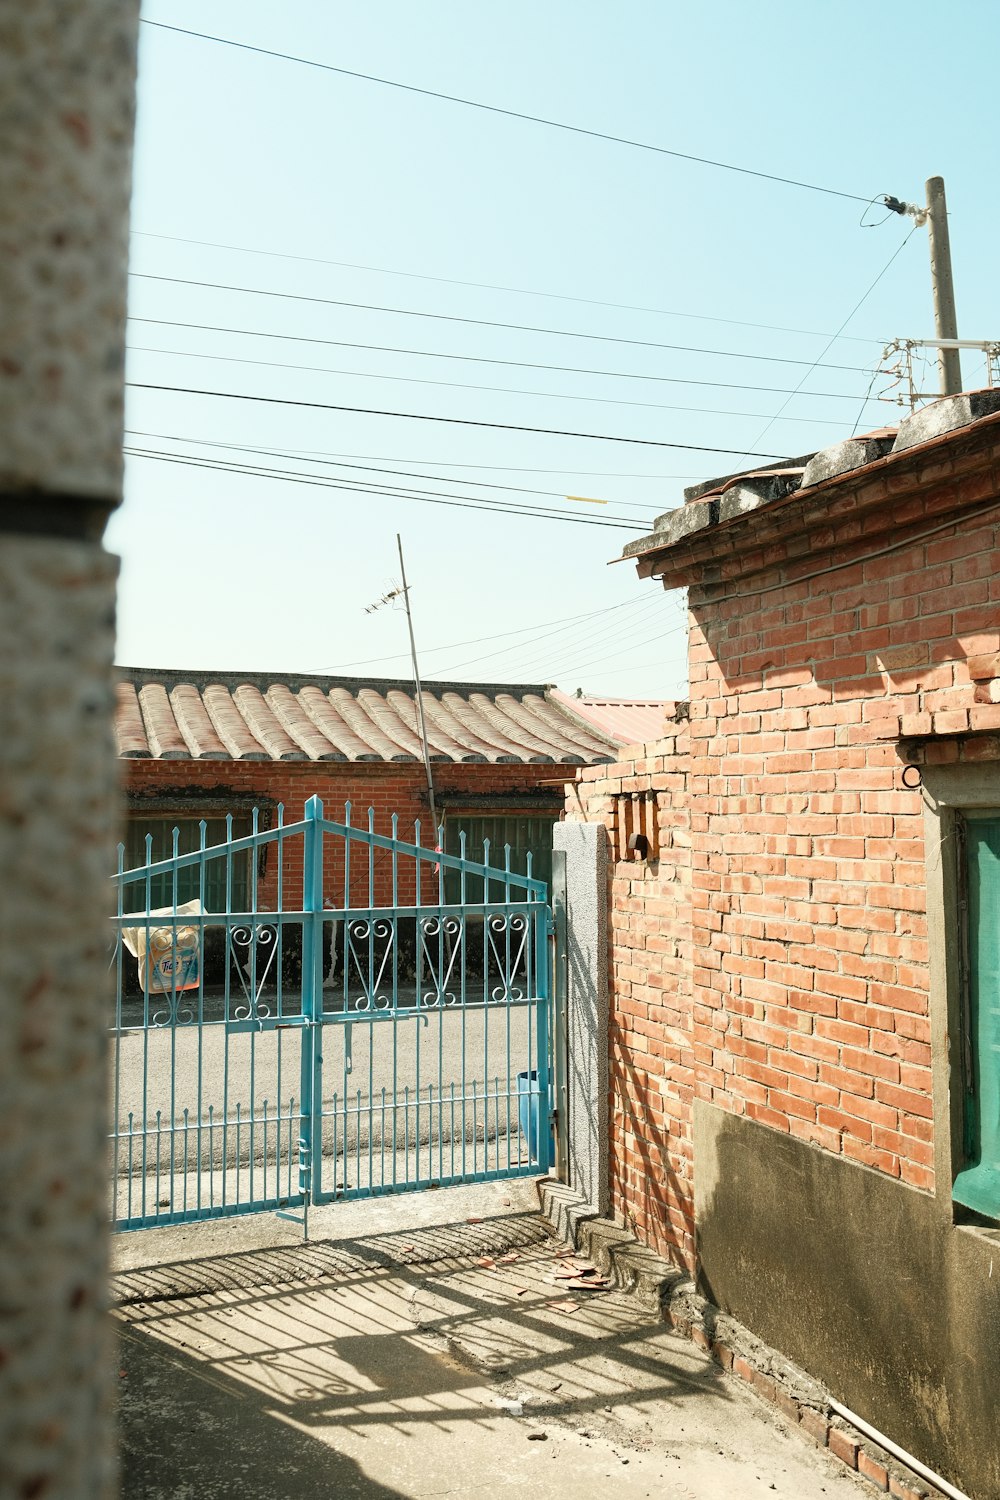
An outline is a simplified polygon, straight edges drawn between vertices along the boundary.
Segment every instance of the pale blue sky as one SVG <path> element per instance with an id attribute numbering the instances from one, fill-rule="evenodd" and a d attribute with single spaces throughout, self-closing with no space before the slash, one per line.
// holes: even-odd
<path id="1" fill-rule="evenodd" d="M 143 26 L 131 249 L 133 272 L 718 351 L 725 356 L 475 326 L 135 278 L 130 285 L 133 316 L 285 335 L 274 339 L 133 321 L 128 378 L 140 382 L 793 455 L 827 444 L 900 415 L 889 405 L 861 406 L 883 338 L 932 334 L 926 231 L 919 228 L 823 362 L 849 368 L 815 370 L 762 439 L 761 432 L 911 228 L 911 220 L 860 229 L 862 204 L 549 129 Z M 947 178 L 960 329 L 965 338 L 998 336 L 992 136 L 1000 12 L 985 0 L 932 3 L 618 3 L 379 3 L 147 0 L 145 17 L 858 194 L 921 199 L 927 175 Z M 609 562 L 637 532 L 444 507 L 132 457 L 107 544 L 122 556 L 118 659 L 129 664 L 198 668 L 407 673 L 405 622 L 394 610 L 364 611 L 396 579 L 395 532 L 403 532 L 424 676 L 553 683 L 619 695 L 678 694 L 685 686 L 681 601 Z M 126 421 L 134 447 L 220 456 L 202 443 L 246 444 L 434 475 L 422 480 L 257 456 L 258 464 L 555 508 L 582 520 L 626 515 L 643 524 L 679 501 L 684 483 L 742 466 L 737 457 L 132 389 Z M 573 373 L 296 341 L 288 336 L 572 368 Z M 467 487 L 462 478 L 556 492 L 541 497 Z M 556 297 L 459 286 L 421 276 L 560 294 Z M 180 243 L 166 235 L 274 253 L 266 255 Z M 965 385 L 982 384 L 982 364 L 966 357 Z M 607 498 L 606 508 L 564 501 L 566 493 Z M 574 373 L 585 368 L 657 379 Z"/>

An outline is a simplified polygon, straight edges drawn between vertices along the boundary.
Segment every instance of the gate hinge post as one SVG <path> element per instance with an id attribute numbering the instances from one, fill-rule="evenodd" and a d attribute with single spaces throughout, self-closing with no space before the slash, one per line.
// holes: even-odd
<path id="1" fill-rule="evenodd" d="M 310 1201 L 316 1201 L 321 1187 L 321 1156 L 322 1062 L 318 1024 L 322 1010 L 322 937 L 324 912 L 323 871 L 323 801 L 315 795 L 308 799 L 304 811 L 302 954 L 302 1012 L 304 1024 L 301 1057 L 301 1106 L 300 1179 L 304 1196 L 304 1237 L 308 1238 L 308 1208 Z"/>
<path id="2" fill-rule="evenodd" d="M 567 861 L 565 851 L 553 849 L 551 890 L 552 918 L 550 933 L 552 1015 L 552 1091 L 555 1150 L 554 1174 L 559 1181 L 568 1182 L 568 1001 L 567 914 Z"/>

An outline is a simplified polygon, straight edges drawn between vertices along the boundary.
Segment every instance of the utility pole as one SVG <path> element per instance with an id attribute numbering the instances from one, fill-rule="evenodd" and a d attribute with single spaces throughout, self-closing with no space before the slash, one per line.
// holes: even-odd
<path id="1" fill-rule="evenodd" d="M 438 836 L 438 827 L 432 771 L 427 738 L 421 686 L 408 587 L 406 578 L 401 536 L 397 533 L 397 541 L 401 573 L 402 591 L 407 617 L 416 699 L 416 703 L 426 777 L 428 797 L 433 831 L 435 840 Z"/>
<path id="2" fill-rule="evenodd" d="M 933 177 L 926 182 L 926 199 L 936 335 L 942 340 L 957 340 L 958 336 L 944 180 L 940 177 Z M 938 357 L 941 394 L 945 396 L 957 394 L 963 389 L 958 348 L 940 348 Z"/>

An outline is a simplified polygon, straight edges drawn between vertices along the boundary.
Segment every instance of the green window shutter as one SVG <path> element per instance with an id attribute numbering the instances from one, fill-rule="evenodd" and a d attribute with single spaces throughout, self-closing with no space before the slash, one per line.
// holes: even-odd
<path id="1" fill-rule="evenodd" d="M 173 829 L 179 830 L 178 852 L 183 855 L 199 849 L 201 819 L 196 818 L 132 817 L 127 821 L 124 863 L 126 871 L 147 864 L 147 835 L 151 836 L 151 860 L 154 864 L 173 855 Z M 208 912 L 223 912 L 226 908 L 227 880 L 227 858 L 223 855 L 205 860 L 204 907 Z M 230 910 L 245 911 L 249 906 L 250 853 L 243 851 L 233 856 L 231 862 Z M 201 896 L 201 872 L 197 863 L 177 870 L 177 903 L 181 904 Z M 174 898 L 173 874 L 155 876 L 150 883 L 150 910 L 172 905 Z M 125 909 L 142 910 L 146 905 L 146 887 L 141 879 L 125 886 Z M 226 817 L 206 818 L 206 846 L 223 844 L 227 837 Z M 244 816 L 233 820 L 232 837 L 237 838 L 250 833 L 251 820 Z"/>
<path id="2" fill-rule="evenodd" d="M 552 829 L 556 818 L 549 816 L 467 815 L 460 813 L 447 814 L 445 822 L 445 853 L 460 855 L 460 834 L 465 831 L 465 858 L 474 863 L 488 863 L 492 868 L 505 868 L 505 846 L 509 844 L 511 851 L 511 871 L 522 875 L 527 873 L 527 853 L 532 855 L 531 877 L 550 883 L 552 863 Z M 488 896 L 484 894 L 484 879 L 467 875 L 465 881 L 465 903 L 473 905 L 483 904 L 486 900 L 501 901 L 504 895 L 503 888 L 499 883 L 492 883 Z M 448 904 L 457 904 L 462 900 L 460 871 L 445 870 L 445 899 Z M 484 857 L 484 840 L 489 840 L 488 858 Z"/>
<path id="3" fill-rule="evenodd" d="M 967 935 L 968 967 L 968 1074 L 966 1081 L 966 1150 L 969 1163 L 957 1176 L 953 1192 L 956 1201 L 989 1217 L 1000 1217 L 1000 816 L 993 814 L 987 817 L 969 816 L 966 829 Z"/>

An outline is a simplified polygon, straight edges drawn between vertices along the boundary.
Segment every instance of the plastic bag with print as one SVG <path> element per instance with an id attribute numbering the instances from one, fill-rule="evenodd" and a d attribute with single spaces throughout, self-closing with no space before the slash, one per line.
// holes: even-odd
<path id="1" fill-rule="evenodd" d="M 198 899 L 174 906 L 148 912 L 148 918 L 167 917 L 173 919 L 169 925 L 154 926 L 144 920 L 142 926 L 122 927 L 122 942 L 138 962 L 139 981 L 147 993 L 172 993 L 198 987 L 200 980 L 200 930 L 198 926 L 182 925 L 177 919 L 185 915 L 200 915 L 203 909 Z"/>

